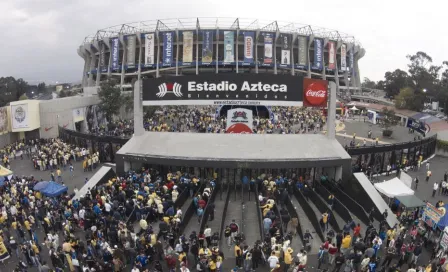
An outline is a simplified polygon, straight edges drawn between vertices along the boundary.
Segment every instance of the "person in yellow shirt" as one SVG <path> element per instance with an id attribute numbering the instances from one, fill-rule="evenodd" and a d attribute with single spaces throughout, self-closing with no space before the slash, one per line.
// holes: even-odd
<path id="1" fill-rule="evenodd" d="M 290 247 L 289 247 L 284 254 L 284 261 L 286 268 L 285 266 L 285 271 L 287 271 L 292 263 L 293 259 L 292 255 L 293 251 L 294 250 Z"/>
<path id="2" fill-rule="evenodd" d="M 348 234 L 343 238 L 341 246 L 341 253 L 344 254 L 345 254 L 345 253 L 350 247 L 352 238 L 351 238 L 350 234 Z"/>

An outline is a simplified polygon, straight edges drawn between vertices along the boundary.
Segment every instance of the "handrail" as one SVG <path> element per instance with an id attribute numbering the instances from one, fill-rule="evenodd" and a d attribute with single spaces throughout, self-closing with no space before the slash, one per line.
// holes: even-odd
<path id="1" fill-rule="evenodd" d="M 179 229 L 179 233 L 180 235 L 183 234 L 184 231 L 187 224 L 188 224 L 192 217 L 196 212 L 194 203 L 193 199 L 192 199 L 190 204 L 185 212 L 180 225 Z M 197 192 L 202 193 L 205 188 L 205 183 L 201 183 L 201 184 Z"/>
<path id="2" fill-rule="evenodd" d="M 329 208 L 317 194 L 314 190 L 313 188 L 311 191 L 310 189 L 310 193 L 309 197 L 314 204 L 317 208 L 322 214 L 326 212 L 329 214 L 329 222 L 332 228 L 337 232 L 341 231 L 341 227 L 343 227 L 344 226 L 339 226 L 337 221 L 332 210 L 329 209 Z"/>
<path id="3" fill-rule="evenodd" d="M 304 196 L 301 191 L 296 188 L 295 187 L 294 194 L 297 200 L 302 207 L 305 213 L 316 231 L 316 232 L 321 239 L 321 241 L 325 241 L 323 232 L 319 223 L 319 221 L 316 215 L 307 201 L 306 201 Z"/>
<path id="4" fill-rule="evenodd" d="M 341 217 L 345 222 L 352 221 L 353 219 L 348 208 L 336 197 L 334 197 L 333 210 L 335 210 Z M 318 184 L 315 188 L 315 192 L 317 192 L 326 201 L 328 205 L 330 204 L 329 199 L 330 194 L 331 194 L 326 187 L 321 185 L 322 184 Z"/>
<path id="5" fill-rule="evenodd" d="M 220 241 L 222 241 L 223 234 L 224 230 L 227 211 L 230 198 L 231 194 L 231 188 L 230 183 L 227 187 L 227 191 L 225 204 L 224 206 L 223 213 L 221 219 L 221 226 L 220 237 Z"/>
<path id="6" fill-rule="evenodd" d="M 243 183 L 241 183 L 241 201 L 242 205 L 241 210 L 242 214 L 241 227 L 241 233 L 245 234 L 245 217 L 246 207 L 244 195 L 244 187 L 245 187 Z"/>
<path id="7" fill-rule="evenodd" d="M 257 215 L 259 220 L 258 220 L 260 231 L 261 240 L 262 242 L 265 236 L 263 224 L 263 217 L 261 212 L 259 199 L 258 196 L 259 195 L 258 190 L 258 184 L 254 184 L 255 192 L 255 196 L 257 207 Z"/>
<path id="8" fill-rule="evenodd" d="M 213 190 L 211 194 L 204 210 L 204 213 L 201 219 L 200 226 L 200 232 L 204 231 L 206 225 L 210 214 L 210 212 L 208 208 L 210 203 L 214 203 L 217 193 L 220 189 L 220 184 L 217 184 Z"/>
<path id="9" fill-rule="evenodd" d="M 384 144 L 373 146 L 348 147 L 347 150 L 350 156 L 357 155 L 369 154 L 374 153 L 388 152 L 398 150 L 408 149 L 413 148 L 424 145 L 424 144 L 435 143 L 437 139 L 437 135 L 435 135 L 430 137 L 419 140 L 399 143 L 389 144 Z"/>
<path id="10" fill-rule="evenodd" d="M 296 209 L 292 203 L 292 202 L 288 196 L 286 204 L 288 211 L 290 215 L 290 220 L 292 220 L 292 218 L 297 218 L 298 220 L 297 232 L 302 242 L 303 245 L 304 241 L 304 237 L 301 225 L 299 216 Z"/>

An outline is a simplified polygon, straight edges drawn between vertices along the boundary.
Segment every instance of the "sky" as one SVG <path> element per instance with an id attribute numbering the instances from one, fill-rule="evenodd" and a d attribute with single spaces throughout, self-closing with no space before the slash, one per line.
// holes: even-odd
<path id="1" fill-rule="evenodd" d="M 448 7 L 448 1 L 432 0 L 424 3 L 414 0 L 362 1 L 356 0 L 332 1 L 322 0 L 318 1 L 284 0 L 267 1 L 239 0 L 212 1 L 202 0 L 173 0 L 169 1 L 139 0 L 72 0 L 68 1 L 54 0 L 0 0 L 0 31 L 2 38 L 0 45 L 0 77 L 7 76 L 21 77 L 33 84 L 43 81 L 48 83 L 61 82 L 80 82 L 82 76 L 83 60 L 77 53 L 77 49 L 88 35 L 95 34 L 97 30 L 116 25 L 133 22 L 172 18 L 220 17 L 231 18 L 253 18 L 264 22 L 275 21 L 302 23 L 336 30 L 353 35 L 366 50 L 366 54 L 359 62 L 361 77 L 367 77 L 373 80 L 382 80 L 385 72 L 398 68 L 406 70 L 408 61 L 405 56 L 423 50 L 433 58 L 434 63 L 439 64 L 448 59 L 448 32 L 445 28 L 446 22 L 445 18 Z"/>

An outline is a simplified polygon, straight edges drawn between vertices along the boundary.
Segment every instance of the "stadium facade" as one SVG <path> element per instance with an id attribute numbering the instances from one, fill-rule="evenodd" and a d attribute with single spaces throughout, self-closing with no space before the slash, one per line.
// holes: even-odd
<path id="1" fill-rule="evenodd" d="M 119 25 L 99 30 L 95 35 L 87 36 L 77 52 L 84 60 L 84 66 L 82 82 L 83 87 L 97 87 L 101 81 L 111 77 L 117 79 L 122 88 L 131 87 L 131 83 L 142 78 L 199 74 L 204 73 L 265 73 L 299 75 L 310 78 L 322 79 L 335 82 L 338 90 L 360 88 L 360 75 L 358 63 L 365 53 L 360 43 L 352 36 L 333 30 L 301 24 L 275 21 L 264 22 L 260 20 L 233 18 L 193 18 L 189 19 L 175 19 L 157 20 Z"/>

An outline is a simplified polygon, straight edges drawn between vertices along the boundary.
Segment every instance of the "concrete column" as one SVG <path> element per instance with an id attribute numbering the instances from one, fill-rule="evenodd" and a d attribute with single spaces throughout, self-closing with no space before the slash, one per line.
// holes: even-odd
<path id="1" fill-rule="evenodd" d="M 139 43 L 140 47 L 139 48 L 138 65 L 138 76 L 137 80 L 140 81 L 141 79 L 141 66 L 142 56 L 143 44 L 142 34 L 140 32 L 138 33 L 137 34 L 137 39 Z"/>
<path id="2" fill-rule="evenodd" d="M 95 86 L 98 87 L 99 87 L 100 83 L 101 76 L 102 72 L 101 69 L 102 69 L 100 65 L 102 61 L 98 61 L 97 70 L 96 79 Z M 99 54 L 101 54 L 101 50 L 100 48 Z M 101 56 L 98 56 L 100 60 Z"/>
<path id="3" fill-rule="evenodd" d="M 238 71 L 239 64 L 238 66 L 239 62 L 239 52 L 238 48 L 239 42 L 239 30 L 237 30 L 236 33 L 236 48 L 235 52 L 236 52 L 235 56 L 236 68 L 236 73 L 238 73 L 239 69 Z M 224 46 L 225 48 L 225 45 Z"/>
<path id="4" fill-rule="evenodd" d="M 336 109 L 336 84 L 332 81 L 330 81 L 329 84 L 328 94 L 329 94 L 328 112 L 327 123 L 327 137 L 330 139 L 334 140 L 336 135 L 335 130 Z"/>
<path id="5" fill-rule="evenodd" d="M 216 37 L 215 41 L 216 45 L 216 56 L 215 60 L 216 64 L 215 71 L 216 69 L 216 74 L 218 74 L 219 70 L 219 64 L 218 66 L 219 58 L 219 29 L 217 29 L 216 32 Z"/>
<path id="6" fill-rule="evenodd" d="M 142 84 L 141 80 L 139 80 L 135 82 L 134 87 L 134 136 L 139 136 L 144 134 L 143 119 L 143 108 L 142 101 L 141 96 L 142 98 L 142 92 L 141 88 Z"/>
<path id="7" fill-rule="evenodd" d="M 336 181 L 340 179 L 342 179 L 343 173 L 343 167 L 341 166 L 337 166 L 335 170 L 336 170 L 335 174 L 334 176 Z"/>
<path id="8" fill-rule="evenodd" d="M 177 77 L 179 75 L 178 71 L 179 67 L 179 46 L 180 42 L 179 39 L 180 41 L 179 31 L 177 30 L 175 31 L 176 35 L 176 55 L 175 62 L 176 60 L 175 73 Z"/>
<path id="9" fill-rule="evenodd" d="M 88 57 L 84 57 L 84 64 L 82 80 L 82 87 L 87 87 L 88 85 L 88 75 L 87 77 L 88 68 L 90 65 L 90 59 Z"/>
<path id="10" fill-rule="evenodd" d="M 259 32 L 258 29 L 255 33 L 255 53 L 254 51 L 255 55 L 255 73 L 258 74 L 258 40 Z"/>
<path id="11" fill-rule="evenodd" d="M 121 71 L 120 88 L 122 88 L 124 84 L 125 73 L 126 57 L 127 52 L 126 43 L 123 35 L 120 35 L 119 40 L 122 46 L 123 50 L 122 49 L 123 53 L 122 60 Z"/>
<path id="12" fill-rule="evenodd" d="M 325 80 L 326 80 L 326 75 L 325 58 L 325 49 L 328 44 L 329 39 L 323 39 L 322 42 L 322 79 Z"/>
<path id="13" fill-rule="evenodd" d="M 311 35 L 307 38 L 309 39 L 307 49 L 307 60 L 308 64 L 307 67 L 308 65 L 307 77 L 310 78 L 311 78 L 311 67 L 312 65 L 310 59 L 310 48 L 314 40 L 314 35 Z"/>
<path id="14" fill-rule="evenodd" d="M 157 54 L 156 69 L 156 76 L 157 78 L 160 77 L 159 65 L 160 59 L 160 44 L 159 31 L 156 31 L 155 35 L 157 40 L 157 52 L 158 50 Z"/>
<path id="15" fill-rule="evenodd" d="M 131 163 L 128 161 L 124 161 L 124 172 L 129 172 L 127 171 L 131 170 Z"/>
<path id="16" fill-rule="evenodd" d="M 291 50 L 290 48 L 291 56 L 291 75 L 295 75 L 295 69 L 294 52 L 294 44 L 298 36 L 295 32 L 292 36 L 291 34 Z"/>
<path id="17" fill-rule="evenodd" d="M 197 25 L 196 30 L 196 75 L 200 74 L 199 73 L 199 29 Z"/>
<path id="18" fill-rule="evenodd" d="M 95 68 L 96 57 L 93 52 L 90 52 L 90 60 L 91 58 L 89 70 L 90 72 L 94 70 Z M 93 73 L 90 73 L 89 75 L 88 82 L 88 86 L 90 87 L 94 86 Z"/>

